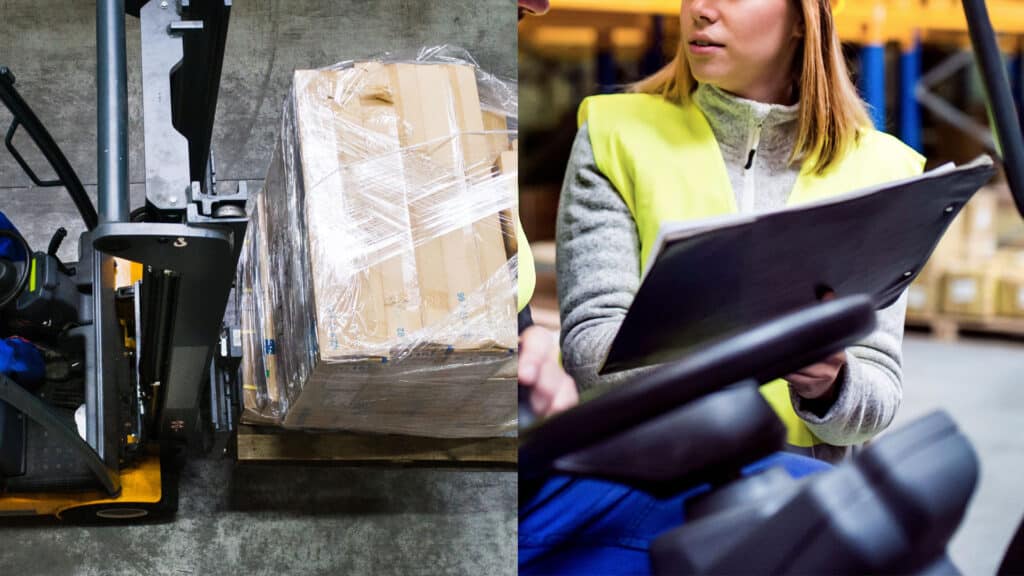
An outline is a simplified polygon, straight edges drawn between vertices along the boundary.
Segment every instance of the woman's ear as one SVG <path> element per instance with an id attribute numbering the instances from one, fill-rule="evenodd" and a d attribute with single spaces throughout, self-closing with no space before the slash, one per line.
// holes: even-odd
<path id="1" fill-rule="evenodd" d="M 793 33 L 792 37 L 795 39 L 803 39 L 806 33 L 806 29 L 804 19 L 801 15 L 797 20 L 793 28 Z"/>
<path id="2" fill-rule="evenodd" d="M 802 39 L 806 33 L 806 26 L 803 11 L 799 6 L 800 2 L 797 2 L 797 12 L 792 34 L 792 38 L 797 39 Z"/>

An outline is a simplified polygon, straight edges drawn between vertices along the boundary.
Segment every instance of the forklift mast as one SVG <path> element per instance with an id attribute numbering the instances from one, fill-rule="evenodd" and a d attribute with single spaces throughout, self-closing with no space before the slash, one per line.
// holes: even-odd
<path id="1" fill-rule="evenodd" d="M 1019 213 L 1024 219 L 1024 137 L 1020 120 L 1017 114 L 1011 89 L 993 27 L 984 0 L 963 0 L 963 6 L 973 47 L 983 81 L 1007 182 Z M 1024 520 L 1023 518 L 1010 542 L 999 569 L 1000 574 L 1024 574 Z"/>
<path id="2" fill-rule="evenodd" d="M 68 267 L 55 258 L 60 230 L 47 254 L 39 253 L 27 259 L 42 270 L 54 270 L 50 299 L 73 302 L 79 317 L 59 338 L 61 346 L 76 348 L 82 356 L 84 388 L 84 439 L 40 398 L 0 376 L 0 408 L 26 416 L 15 421 L 22 435 L 6 434 L 4 444 L 20 463 L 7 488 L 33 477 L 32 457 L 60 450 L 63 459 L 75 453 L 82 464 L 72 481 L 53 485 L 73 488 L 90 479 L 112 497 L 120 492 L 120 471 L 142 445 L 158 442 L 162 452 L 199 451 L 209 447 L 211 432 L 223 442 L 233 426 L 234 384 L 216 370 L 214 348 L 237 355 L 221 331 L 246 226 L 244 181 L 230 191 L 218 184 L 211 139 L 232 0 L 98 0 L 97 5 L 97 121 L 98 209 L 94 209 L 77 175 L 53 139 L 14 87 L 14 73 L 0 66 L 0 100 L 15 116 L 4 140 L 13 157 L 37 186 L 65 186 L 87 227 L 79 239 L 79 261 Z M 125 23 L 127 14 L 140 19 L 146 204 L 131 210 L 128 180 L 128 116 Z M 57 180 L 41 181 L 14 147 L 13 136 L 18 128 L 24 129 L 57 174 Z M 127 260 L 141 266 L 141 278 L 131 286 L 118 286 L 117 265 Z M 50 438 L 55 446 L 25 439 L 33 435 Z M 16 318 L 18 310 L 4 312 Z"/>
<path id="3" fill-rule="evenodd" d="M 96 252 L 94 283 L 110 286 L 113 256 L 143 264 L 143 279 L 135 294 L 139 313 L 137 382 L 159 391 L 154 396 L 155 425 L 151 438 L 200 448 L 203 431 L 200 400 L 226 308 L 246 227 L 245 206 L 248 194 L 243 182 L 229 192 L 218 186 L 211 140 L 232 0 L 153 0 L 145 1 L 101 0 L 97 7 L 99 223 L 88 239 Z M 140 18 L 146 194 L 146 205 L 129 218 L 125 30 L 126 12 Z M 110 299 L 96 298 L 97 381 L 105 383 L 117 379 L 109 362 L 104 362 L 103 353 L 116 348 L 103 343 L 119 337 Z M 94 293 L 113 294 L 109 289 Z"/>

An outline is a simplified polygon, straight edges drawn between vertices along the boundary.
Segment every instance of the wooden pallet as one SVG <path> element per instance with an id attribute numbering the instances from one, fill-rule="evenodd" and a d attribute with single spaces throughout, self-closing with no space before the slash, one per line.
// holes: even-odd
<path id="1" fill-rule="evenodd" d="M 517 437 L 455 439 L 391 435 L 380 435 L 334 432 L 309 432 L 285 430 L 268 427 L 241 425 L 237 435 L 237 460 L 246 463 L 425 466 L 516 469 L 518 456 Z"/>
<path id="2" fill-rule="evenodd" d="M 958 340 L 961 332 L 968 332 L 1024 339 L 1024 318 L 993 317 L 988 318 L 942 314 L 908 315 L 906 319 L 906 327 L 928 329 L 938 340 L 952 342 Z"/>

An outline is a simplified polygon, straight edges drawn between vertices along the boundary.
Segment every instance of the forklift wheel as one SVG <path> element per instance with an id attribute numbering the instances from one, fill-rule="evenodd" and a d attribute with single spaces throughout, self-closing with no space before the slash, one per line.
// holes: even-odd
<path id="1" fill-rule="evenodd" d="M 99 505 L 89 505 L 65 510 L 60 517 L 67 522 L 78 525 L 122 524 L 153 523 L 167 522 L 173 519 L 173 512 L 169 513 L 161 509 L 162 503 L 115 503 Z"/>
<path id="2" fill-rule="evenodd" d="M 164 523 L 173 521 L 178 507 L 178 494 L 179 468 L 172 463 L 173 458 L 163 457 L 161 461 L 161 500 L 155 503 L 133 502 L 119 502 L 81 506 L 65 510 L 59 515 L 63 521 L 78 525 L 115 525 Z"/>

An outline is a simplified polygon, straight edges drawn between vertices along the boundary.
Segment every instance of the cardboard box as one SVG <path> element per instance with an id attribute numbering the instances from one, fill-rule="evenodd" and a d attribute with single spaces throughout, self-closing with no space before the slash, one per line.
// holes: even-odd
<path id="1" fill-rule="evenodd" d="M 280 424 L 280 405 L 279 374 L 276 360 L 274 315 L 268 280 L 267 267 L 242 267 L 251 277 L 242 281 L 241 316 L 245 319 L 264 319 L 260 331 L 243 321 L 242 353 L 246 361 L 242 363 L 243 399 L 243 416 L 249 423 L 268 424 Z M 266 210 L 257 208 L 249 225 L 244 252 L 249 258 L 268 259 L 268 244 L 263 238 L 267 231 Z M 259 206 L 265 202 L 265 197 L 259 196 L 254 201 Z"/>
<path id="2" fill-rule="evenodd" d="M 907 288 L 907 305 L 906 314 L 908 318 L 922 318 L 931 316 L 939 310 L 942 291 L 942 275 L 933 275 L 927 276 L 921 275 Z"/>
<path id="3" fill-rule="evenodd" d="M 517 140 L 513 142 L 513 150 L 504 151 L 499 154 L 496 169 L 501 176 L 508 179 L 507 185 L 511 188 L 518 200 L 518 161 Z M 518 253 L 518 239 L 515 227 L 519 221 L 518 202 L 517 200 L 512 209 L 502 221 L 504 238 L 506 243 L 506 254 L 510 258 Z"/>
<path id="4" fill-rule="evenodd" d="M 965 211 L 961 211 L 949 226 L 919 275 L 918 279 L 933 281 L 943 275 L 945 270 L 951 266 L 964 260 L 965 231 L 967 218 Z"/>
<path id="5" fill-rule="evenodd" d="M 374 269 L 370 266 L 358 294 L 365 299 L 378 292 L 374 284 L 381 282 L 387 329 L 372 332 L 383 344 L 467 312 L 469 295 L 486 279 L 503 271 L 509 282 L 499 216 L 484 203 L 464 203 L 468 187 L 481 180 L 491 179 L 490 158 L 472 69 L 467 66 L 362 63 L 350 71 L 297 71 L 296 86 L 302 86 L 309 98 L 297 98 L 299 125 L 307 127 L 300 136 L 301 142 L 318 142 L 331 136 L 322 134 L 325 123 L 317 109 L 322 105 L 335 108 L 336 143 L 358 142 L 363 131 L 374 131 L 374 137 L 391 142 L 378 159 L 379 150 L 348 147 L 348 157 L 332 165 L 315 156 L 322 150 L 331 150 L 333 146 L 301 145 L 303 166 L 327 169 L 303 173 L 308 186 L 319 181 L 326 190 L 357 186 L 359 199 L 373 198 L 377 207 L 358 206 L 366 229 L 378 236 L 376 249 L 393 255 Z M 325 186 L 340 162 L 373 163 L 375 175 L 346 182 L 342 171 L 341 181 Z M 327 230 L 346 215 L 332 214 L 330 210 L 310 210 L 309 205 L 330 205 L 330 198 L 317 203 L 312 193 L 306 207 L 311 230 Z M 329 355 L 342 357 L 367 351 L 361 338 L 348 337 L 339 346 L 330 346 Z M 356 98 L 322 98 L 343 92 L 354 74 L 365 74 L 367 89 Z M 454 333 L 454 349 L 477 349 L 481 338 L 479 331 Z M 319 249 L 314 253 L 314 270 L 322 267 L 318 260 L 332 260 Z M 490 339 L 504 347 L 514 339 L 514 333 Z M 348 317 L 366 329 L 367 318 Z M 375 302 L 365 301 L 362 308 L 373 311 Z M 314 242 L 321 239 L 332 235 L 314 233 Z M 377 108 L 370 115 L 365 110 L 372 104 Z M 452 210 L 465 212 L 453 220 Z M 405 205 L 407 212 L 392 208 Z"/>
<path id="6" fill-rule="evenodd" d="M 998 298 L 996 311 L 999 316 L 1010 317 L 1024 317 L 1024 250 L 1014 249 L 1001 249 L 996 255 L 993 265 L 998 276 Z"/>
<path id="7" fill-rule="evenodd" d="M 927 262 L 907 291 L 907 316 L 911 318 L 924 318 L 939 312 L 943 306 L 943 292 L 946 271 L 955 267 L 964 260 L 965 231 L 967 217 L 965 211 L 961 211 L 949 226 Z"/>
<path id="8" fill-rule="evenodd" d="M 1001 276 L 999 279 L 997 313 L 1000 316 L 1011 317 L 1024 317 L 1024 274 Z"/>
<path id="9" fill-rule="evenodd" d="M 995 222 L 997 241 L 1000 248 L 1011 247 L 1024 250 L 1024 225 L 1008 186 L 1005 182 L 1001 182 L 990 186 L 997 198 Z"/>
<path id="10" fill-rule="evenodd" d="M 963 210 L 965 219 L 964 228 L 964 242 L 963 255 L 966 260 L 973 261 L 992 258 L 996 253 L 998 244 L 997 237 L 996 215 L 998 204 L 998 195 L 993 189 L 983 188 L 965 205 Z"/>
<path id="11" fill-rule="evenodd" d="M 287 178 L 269 178 L 256 208 L 270 232 L 256 237 L 263 244 L 250 250 L 272 288 L 268 294 L 249 286 L 253 299 L 281 303 L 271 307 L 256 305 L 243 329 L 275 336 L 276 355 L 262 349 L 263 365 L 277 364 L 261 385 L 261 364 L 247 370 L 246 413 L 266 417 L 268 410 L 258 402 L 262 385 L 277 392 L 283 426 L 456 437 L 499 435 L 515 423 L 515 384 L 492 376 L 513 360 L 517 340 L 514 280 L 508 265 L 501 213 L 514 203 L 514 195 L 500 184 L 492 167 L 511 143 L 486 130 L 473 68 L 465 65 L 362 62 L 348 68 L 296 72 L 277 161 Z M 254 333 L 247 350 L 257 352 L 259 340 Z M 249 273 L 250 282 L 262 277 Z"/>
<path id="12" fill-rule="evenodd" d="M 951 266 L 946 272 L 942 285 L 942 309 L 944 313 L 988 318 L 995 315 L 998 284 L 998 275 L 995 267 L 991 265 L 991 260 L 975 263 L 959 263 Z"/>
<path id="13" fill-rule="evenodd" d="M 463 354 L 461 364 L 435 356 L 405 367 L 406 377 L 395 377 L 387 364 L 379 362 L 356 362 L 339 365 L 330 371 L 317 371 L 288 410 L 284 423 L 286 427 L 317 429 L 339 429 L 420 436 L 453 437 L 481 437 L 498 435 L 516 420 L 509 420 L 509 410 L 516 405 L 516 383 L 513 379 L 497 377 L 516 361 L 508 354 L 499 364 L 490 359 L 475 364 Z"/>
<path id="14" fill-rule="evenodd" d="M 1024 274 L 1024 249 L 1002 248 L 997 251 L 995 256 L 992 260 L 992 265 L 998 274 L 1003 275 L 1019 275 Z"/>

